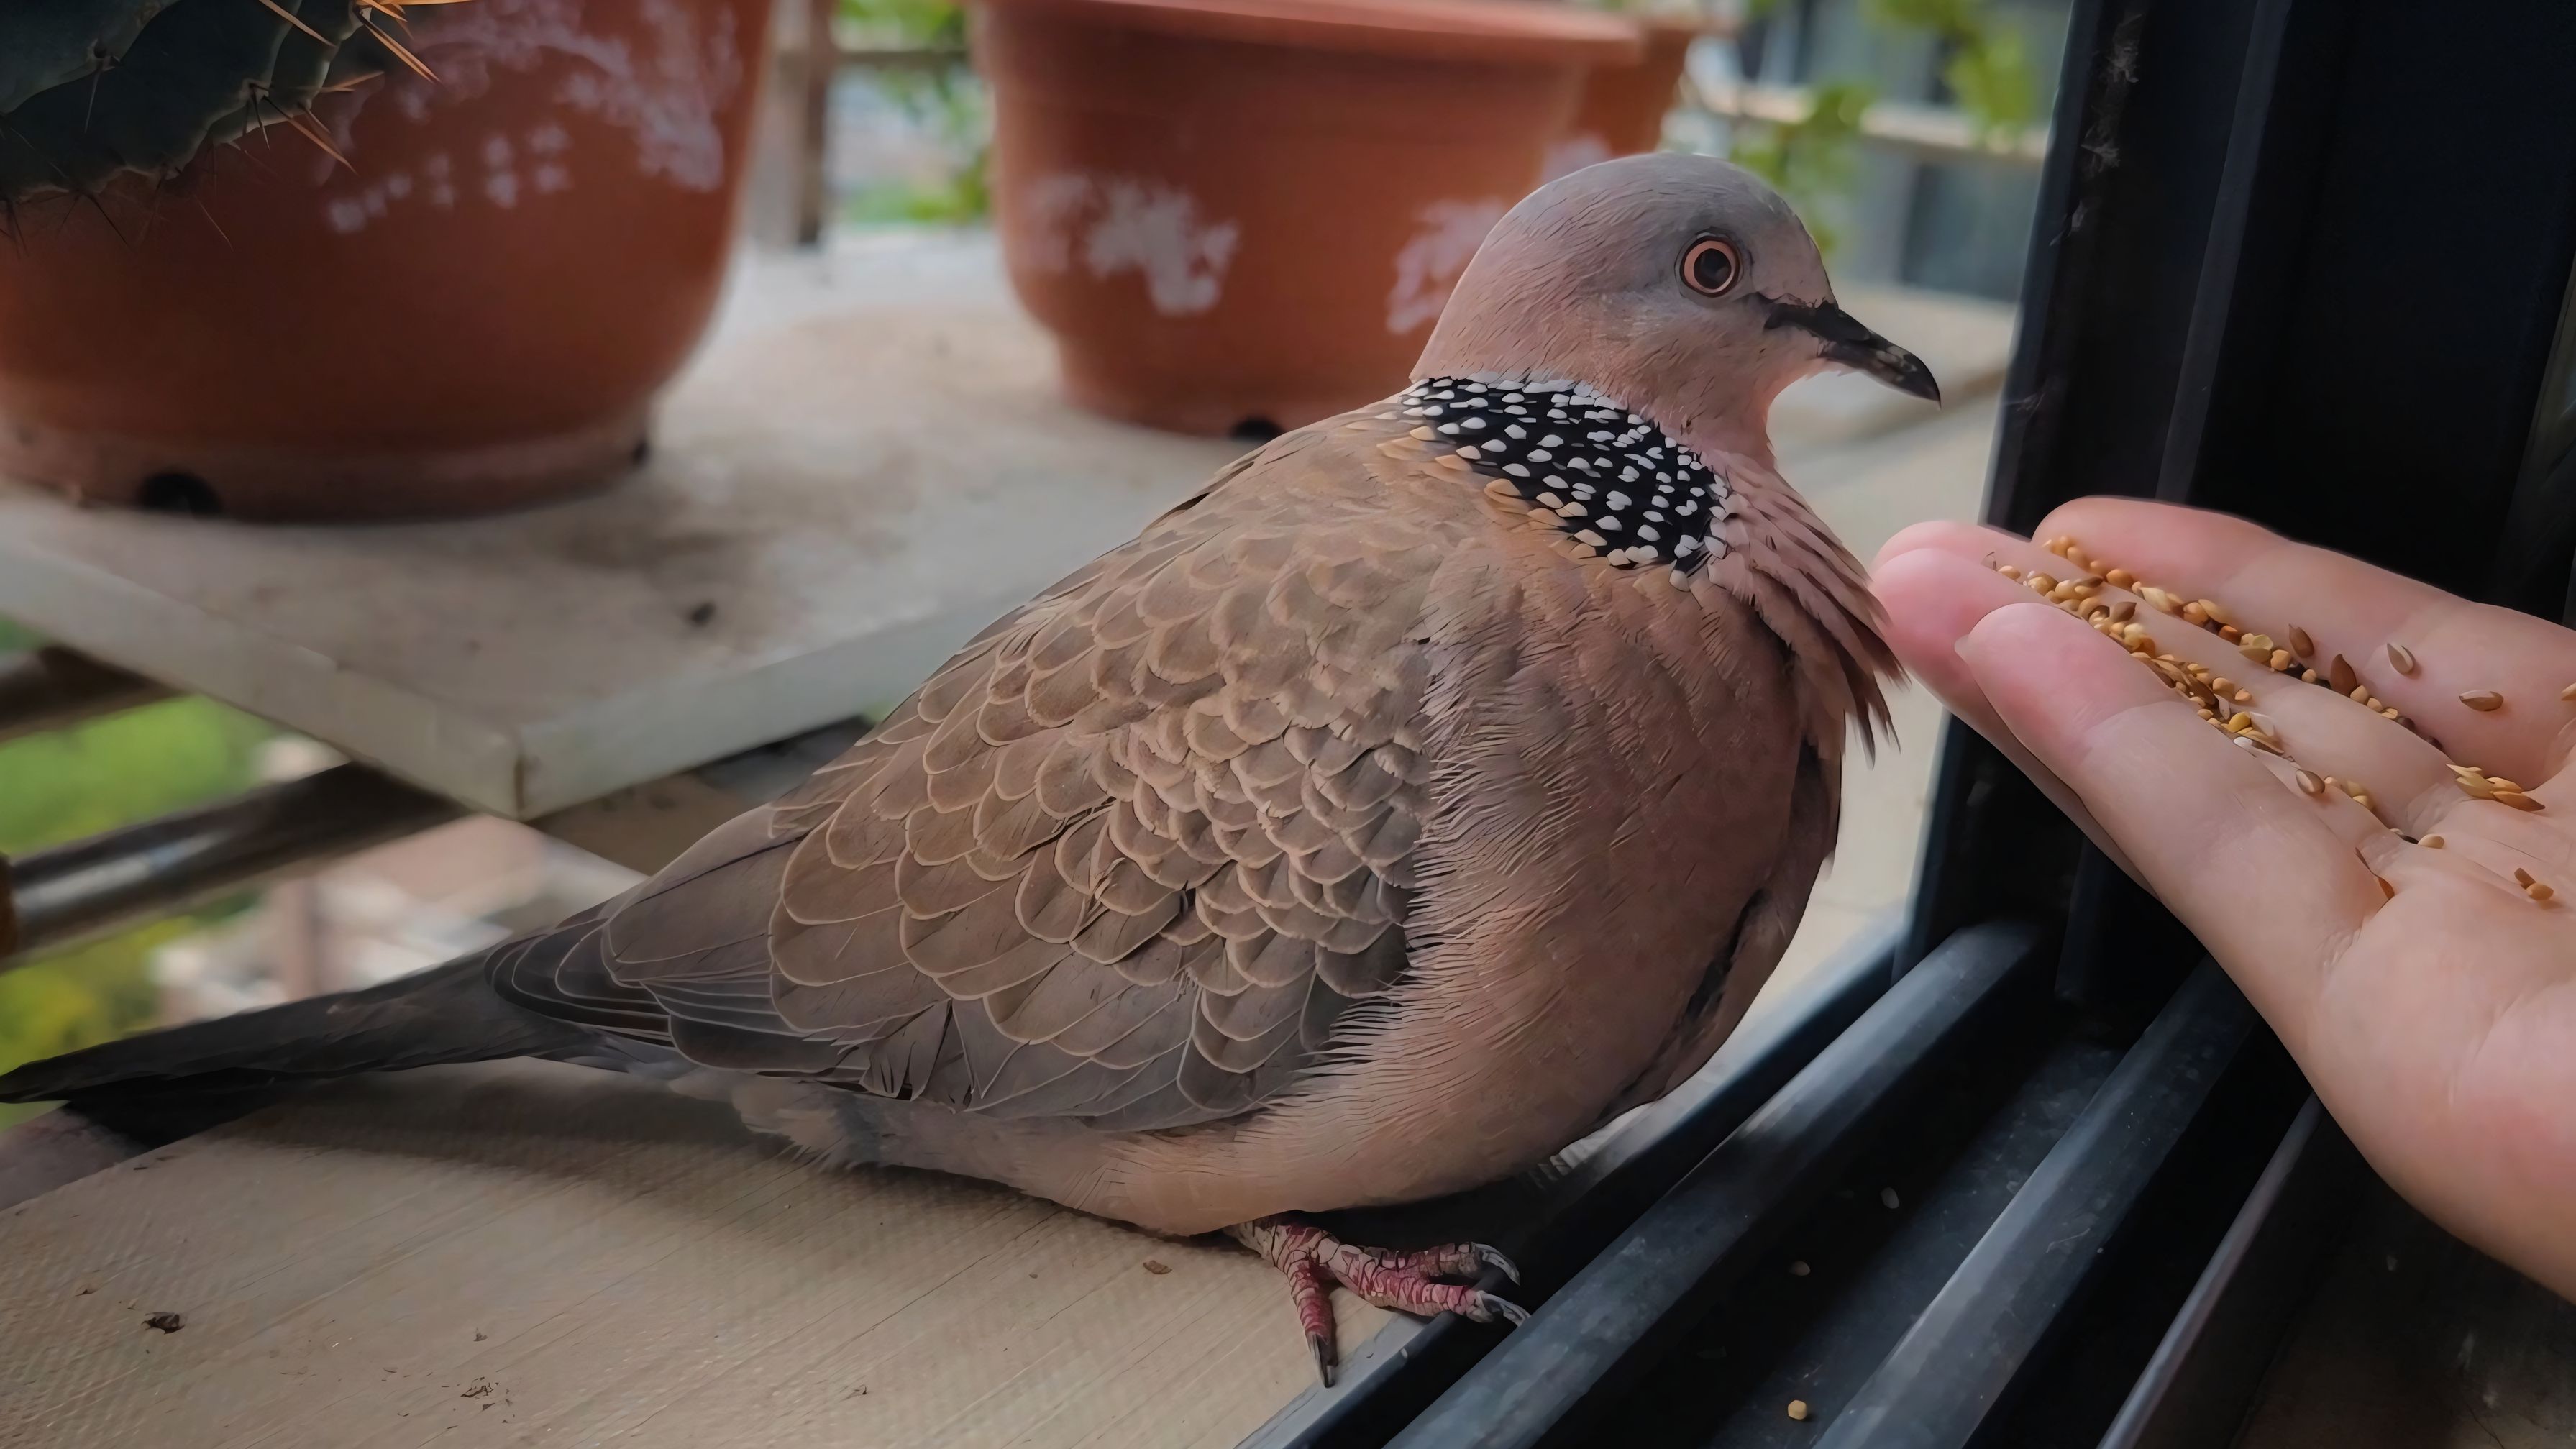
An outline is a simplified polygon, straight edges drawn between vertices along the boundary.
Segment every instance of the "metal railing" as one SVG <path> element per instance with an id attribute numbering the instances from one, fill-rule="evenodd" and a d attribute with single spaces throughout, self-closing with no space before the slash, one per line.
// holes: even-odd
<path id="1" fill-rule="evenodd" d="M 0 862 L 0 972 L 31 957 L 294 875 L 460 817 L 464 807 L 360 764 L 344 763 Z M 774 798 L 839 754 L 868 727 L 865 718 L 853 717 L 528 821 L 533 828 L 641 873 L 656 871 L 705 832 L 741 811 Z M 0 741 L 66 727 L 170 696 L 170 690 L 67 649 L 47 648 L 0 656 Z"/>
<path id="2" fill-rule="evenodd" d="M 41 733 L 166 697 L 168 691 L 148 679 L 97 662 L 67 649 L 44 647 L 0 656 L 0 744 L 25 735 Z"/>
<path id="3" fill-rule="evenodd" d="M 142 921 L 170 915 L 456 817 L 460 807 L 358 765 L 344 764 L 18 857 L 0 856 L 0 971 L 41 951 L 72 945 Z M 0 742 L 63 728 L 169 697 L 170 691 L 147 679 L 56 646 L 0 656 Z"/>
<path id="4" fill-rule="evenodd" d="M 79 943 L 140 922 L 167 916 L 455 818 L 462 813 L 457 805 L 356 764 L 344 764 L 9 860 L 0 857 L 0 971 L 40 951 Z"/>

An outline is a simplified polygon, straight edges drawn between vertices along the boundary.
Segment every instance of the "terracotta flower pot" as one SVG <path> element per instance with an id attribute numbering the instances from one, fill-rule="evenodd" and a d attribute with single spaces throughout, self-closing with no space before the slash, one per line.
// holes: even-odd
<path id="1" fill-rule="evenodd" d="M 139 502 L 275 520 L 451 514 L 509 506 L 604 484 L 628 468 L 643 446 L 649 402 L 701 337 L 723 278 L 767 35 L 767 0 L 476 0 L 413 10 L 413 46 L 438 79 L 396 74 L 320 103 L 317 116 L 346 165 L 282 125 L 207 156 L 173 187 L 43 203 L 0 251 L 0 472 L 49 485 L 86 501 Z"/>
<path id="2" fill-rule="evenodd" d="M 1588 74 L 1576 115 L 1550 157 L 1549 174 L 1562 175 L 1602 160 L 1654 151 L 1661 145 L 1664 119 L 1671 109 L 1691 44 L 1707 31 L 1706 22 L 1695 17 L 1652 15 L 1637 18 L 1643 33 L 1644 55 L 1631 63 L 1598 67 Z"/>
<path id="3" fill-rule="evenodd" d="M 1495 220 L 1539 181 L 1548 149 L 1572 117 L 1587 67 L 1632 61 L 1640 51 L 1632 23 L 1560 7 L 1412 0 L 981 0 L 974 40 L 994 98 L 993 180 L 1005 258 L 1018 296 L 1058 338 L 1067 391 L 1092 410 L 1177 430 L 1217 435 L 1249 425 L 1293 427 L 1385 395 L 1401 385 L 1458 273 Z"/>

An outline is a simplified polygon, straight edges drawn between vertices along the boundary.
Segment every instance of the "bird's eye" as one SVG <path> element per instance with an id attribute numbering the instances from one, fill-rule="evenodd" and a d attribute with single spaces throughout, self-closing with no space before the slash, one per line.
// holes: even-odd
<path id="1" fill-rule="evenodd" d="M 1682 277 L 1692 289 L 1709 296 L 1722 296 L 1736 284 L 1740 269 L 1738 253 L 1731 243 L 1715 238 L 1703 238 L 1693 244 L 1684 255 L 1681 267 Z"/>

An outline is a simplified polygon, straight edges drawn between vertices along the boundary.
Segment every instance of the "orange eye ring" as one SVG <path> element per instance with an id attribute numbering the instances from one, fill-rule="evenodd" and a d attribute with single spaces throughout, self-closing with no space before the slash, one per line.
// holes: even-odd
<path id="1" fill-rule="evenodd" d="M 1740 257 L 1735 245 L 1714 237 L 1697 240 L 1685 253 L 1680 268 L 1683 281 L 1695 291 L 1711 297 L 1723 296 L 1735 286 L 1741 274 Z"/>

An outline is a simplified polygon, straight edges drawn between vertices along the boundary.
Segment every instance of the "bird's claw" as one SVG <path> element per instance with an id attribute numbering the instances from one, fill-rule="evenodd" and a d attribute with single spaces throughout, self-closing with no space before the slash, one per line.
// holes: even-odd
<path id="1" fill-rule="evenodd" d="M 1311 1330 L 1307 1334 L 1307 1340 L 1313 1362 L 1321 1384 L 1325 1388 L 1333 1388 L 1336 1378 L 1336 1346 L 1330 1332 L 1319 1333 Z"/>
<path id="2" fill-rule="evenodd" d="M 1320 1380 L 1329 1388 L 1335 1381 L 1336 1351 L 1328 1289 L 1336 1282 L 1379 1307 L 1426 1316 L 1450 1311 L 1477 1323 L 1500 1320 L 1514 1327 L 1529 1320 L 1529 1311 L 1499 1295 L 1443 1279 L 1473 1278 L 1492 1268 L 1516 1284 L 1522 1279 L 1516 1265 L 1496 1248 L 1480 1243 L 1456 1243 L 1405 1252 L 1345 1243 L 1313 1225 L 1285 1218 L 1268 1218 L 1227 1229 L 1228 1233 L 1261 1255 L 1284 1273 Z"/>

